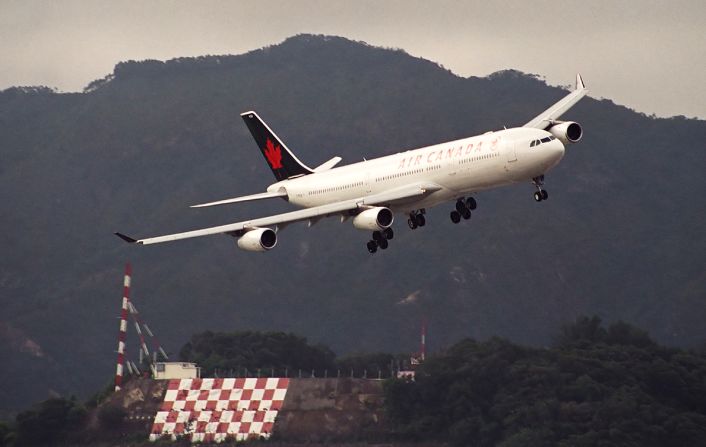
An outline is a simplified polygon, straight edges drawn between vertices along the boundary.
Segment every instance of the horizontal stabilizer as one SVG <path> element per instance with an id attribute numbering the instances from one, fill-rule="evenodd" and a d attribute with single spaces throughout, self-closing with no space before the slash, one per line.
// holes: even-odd
<path id="1" fill-rule="evenodd" d="M 287 197 L 287 192 L 283 190 L 279 191 L 267 192 L 233 198 L 190 206 L 190 208 L 197 208 L 215 206 L 234 203 L 251 201 L 274 198 L 281 197 Z"/>
<path id="2" fill-rule="evenodd" d="M 313 169 L 314 172 L 321 172 L 326 171 L 331 169 L 341 161 L 343 159 L 340 157 L 336 156 L 324 163 Z"/>

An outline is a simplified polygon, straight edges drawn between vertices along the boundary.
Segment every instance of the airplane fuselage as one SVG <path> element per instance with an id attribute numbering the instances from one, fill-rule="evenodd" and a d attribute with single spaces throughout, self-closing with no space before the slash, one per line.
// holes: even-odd
<path id="1" fill-rule="evenodd" d="M 407 212 L 429 207 L 482 190 L 520 182 L 525 182 L 545 173 L 559 162 L 564 154 L 564 145 L 547 131 L 527 128 L 512 128 L 425 147 L 331 169 L 326 171 L 278 182 L 268 187 L 268 191 L 286 190 L 289 202 L 305 208 L 371 195 L 394 189 L 415 182 L 429 182 L 437 184 L 443 188 L 424 197 L 388 204 L 395 211 Z M 530 147 L 531 142 L 546 140 L 537 146 Z"/>

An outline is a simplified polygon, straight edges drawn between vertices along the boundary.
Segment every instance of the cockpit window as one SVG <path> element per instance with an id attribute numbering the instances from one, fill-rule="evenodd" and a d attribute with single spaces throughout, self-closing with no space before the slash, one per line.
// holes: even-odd
<path id="1" fill-rule="evenodd" d="M 534 140 L 530 143 L 530 147 L 534 147 L 544 143 L 546 143 L 557 139 L 555 138 L 557 137 L 551 136 L 543 138 L 540 140 Z"/>

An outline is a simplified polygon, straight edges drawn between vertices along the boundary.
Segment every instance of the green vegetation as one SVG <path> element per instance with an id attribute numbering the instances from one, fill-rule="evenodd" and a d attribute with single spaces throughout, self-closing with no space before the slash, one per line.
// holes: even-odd
<path id="1" fill-rule="evenodd" d="M 249 331 L 228 333 L 215 333 L 209 331 L 192 336 L 190 341 L 181 348 L 180 357 L 181 361 L 196 362 L 202 369 L 202 375 L 206 377 L 217 375 L 244 375 L 253 376 L 257 374 L 268 375 L 286 375 L 293 378 L 301 371 L 307 378 L 313 372 L 316 377 L 333 377 L 337 375 L 374 378 L 378 377 L 389 378 L 401 362 L 407 360 L 407 355 L 395 355 L 384 353 L 359 353 L 337 358 L 331 349 L 323 345 L 310 345 L 305 338 L 290 333 Z"/>
<path id="2" fill-rule="evenodd" d="M 37 405 L 32 409 L 21 412 L 16 416 L 14 427 L 4 426 L 6 433 L 4 437 L 8 445 L 20 446 L 39 445 L 60 445 L 66 443 L 70 444 L 76 431 L 82 427 L 86 419 L 87 412 L 84 406 L 77 402 L 75 398 L 68 399 L 60 398 L 51 398 Z M 0 436 L 4 427 L 0 426 Z M 1 443 L 4 438 L 0 437 Z"/>
<path id="3" fill-rule="evenodd" d="M 385 398 L 390 424 L 388 437 L 371 439 L 340 439 L 352 442 L 422 442 L 470 446 L 606 446 L 676 447 L 701 445 L 706 436 L 706 357 L 705 353 L 663 347 L 653 341 L 645 331 L 623 322 L 604 326 L 598 317 L 582 317 L 562 328 L 552 348 L 532 348 L 495 337 L 481 343 L 467 338 L 442 352 L 431 356 L 418 368 L 415 380 L 388 379 L 385 383 Z M 184 360 L 202 362 L 207 372 L 247 366 L 250 370 L 335 368 L 374 372 L 396 363 L 397 358 L 389 354 L 356 354 L 336 361 L 331 350 L 322 345 L 310 346 L 305 338 L 286 333 L 249 331 L 230 333 L 206 332 L 194 335 L 181 351 Z M 82 432 L 82 424 L 87 418 L 86 409 L 74 399 L 53 398 L 17 415 L 13 425 L 0 423 L 0 446 L 60 445 L 85 444 L 98 437 L 118 434 L 126 414 L 124 409 L 109 402 L 96 409 L 101 434 Z M 135 437 L 136 445 L 145 439 Z"/>
<path id="4" fill-rule="evenodd" d="M 244 374 L 246 369 L 250 375 L 261 369 L 266 376 L 274 369 L 281 375 L 286 369 L 292 373 L 300 369 L 305 371 L 333 369 L 335 354 L 327 347 L 320 345 L 310 346 L 305 338 L 281 332 L 258 332 L 250 331 L 230 333 L 215 333 L 209 331 L 192 336 L 190 341 L 180 351 L 181 360 L 197 363 L 202 369 L 202 376 L 212 377 L 217 370 L 222 373 Z"/>
<path id="5" fill-rule="evenodd" d="M 401 439 L 445 441 L 455 445 L 500 446 L 556 445 L 561 446 L 699 446 L 706 437 L 706 356 L 659 346 L 650 339 L 645 332 L 622 322 L 603 327 L 599 318 L 583 318 L 563 328 L 555 347 L 544 349 L 524 347 L 496 337 L 483 343 L 464 339 L 440 355 L 433 356 L 418 371 L 415 381 L 392 380 L 386 386 L 387 405 Z"/>
<path id="6" fill-rule="evenodd" d="M 124 419 L 127 413 L 124 408 L 114 405 L 103 405 L 98 411 L 98 419 L 101 425 L 105 429 L 110 430 L 120 426 Z"/>

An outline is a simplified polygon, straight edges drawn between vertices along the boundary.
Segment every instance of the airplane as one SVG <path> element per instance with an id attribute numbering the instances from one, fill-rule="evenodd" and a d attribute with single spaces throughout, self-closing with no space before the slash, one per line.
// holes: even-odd
<path id="1" fill-rule="evenodd" d="M 534 187 L 534 201 L 539 202 L 549 199 L 544 184 L 545 174 L 559 163 L 564 155 L 566 146 L 578 142 L 583 136 L 583 127 L 575 121 L 558 121 L 560 117 L 589 92 L 578 73 L 574 90 L 521 127 L 488 132 L 480 135 L 442 143 L 338 167 L 341 157 L 335 157 L 313 169 L 304 164 L 254 111 L 243 112 L 241 116 L 270 167 L 277 181 L 269 186 L 265 192 L 191 206 L 197 208 L 276 198 L 281 198 L 301 208 L 294 211 L 213 227 L 137 240 L 121 233 L 114 233 L 126 242 L 145 245 L 217 234 L 224 234 L 237 238 L 237 246 L 245 251 L 265 252 L 275 248 L 278 238 L 278 231 L 295 222 L 308 222 L 310 227 L 325 217 L 339 216 L 342 222 L 351 219 L 354 228 L 372 231 L 372 237 L 366 244 L 369 254 L 386 249 L 394 236 L 392 226 L 395 214 L 406 215 L 409 228 L 413 230 L 426 225 L 426 209 L 447 202 L 456 202 L 449 216 L 454 225 L 469 218 L 478 205 L 473 195 L 484 190 L 517 183 L 531 183 Z"/>

